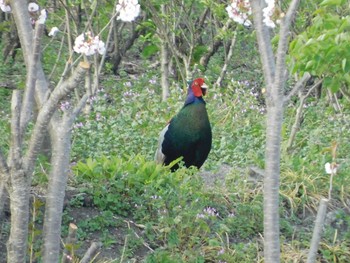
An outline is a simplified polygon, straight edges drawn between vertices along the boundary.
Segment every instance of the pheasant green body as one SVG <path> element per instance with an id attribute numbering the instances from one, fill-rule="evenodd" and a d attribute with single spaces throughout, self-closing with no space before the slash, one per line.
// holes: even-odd
<path id="1" fill-rule="evenodd" d="M 160 135 L 158 149 L 156 155 L 156 160 L 160 163 L 168 165 L 173 161 L 181 157 L 186 167 L 195 166 L 199 169 L 206 160 L 211 149 L 212 137 L 211 127 L 208 116 L 205 102 L 202 97 L 205 93 L 204 89 L 205 85 L 203 79 L 196 79 L 190 84 L 187 98 L 185 104 L 176 116 L 174 116 L 168 125 L 163 130 Z M 172 166 L 172 170 L 177 169 L 178 165 Z M 199 86 L 199 91 L 197 86 L 195 85 Z"/>

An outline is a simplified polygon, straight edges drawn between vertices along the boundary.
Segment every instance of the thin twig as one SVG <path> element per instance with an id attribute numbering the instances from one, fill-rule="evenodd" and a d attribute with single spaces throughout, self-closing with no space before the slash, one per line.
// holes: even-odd
<path id="1" fill-rule="evenodd" d="M 231 40 L 228 53 L 225 59 L 225 62 L 221 71 L 220 75 L 214 85 L 216 87 L 221 87 L 222 83 L 223 80 L 226 73 L 229 62 L 230 61 L 233 54 L 233 52 L 235 45 L 236 41 L 237 31 L 234 31 L 234 34 Z"/>
<path id="2" fill-rule="evenodd" d="M 297 108 L 296 113 L 295 120 L 291 130 L 291 133 L 289 137 L 286 149 L 287 149 L 288 152 L 291 148 L 295 138 L 296 134 L 300 127 L 301 117 L 302 119 L 303 108 L 306 98 L 308 98 L 312 91 L 316 88 L 321 84 L 323 80 L 321 78 L 316 84 L 311 87 L 305 95 L 301 96 L 299 104 L 299 107 Z"/>
<path id="3" fill-rule="evenodd" d="M 311 78 L 311 75 L 307 72 L 306 72 L 301 79 L 299 79 L 297 83 L 296 83 L 292 89 L 284 98 L 284 104 L 288 103 L 292 96 L 294 96 L 298 91 L 304 87 L 305 87 L 305 83 Z M 314 85 L 311 89 L 314 89 L 316 84 L 317 84 L 316 88 L 317 87 L 321 84 L 323 80 L 319 80 L 319 82 Z"/>
<path id="4" fill-rule="evenodd" d="M 116 15 L 116 10 L 115 8 L 112 17 L 108 23 L 108 26 L 110 23 L 110 26 L 107 38 L 105 48 L 106 46 L 106 51 L 102 56 L 99 66 L 98 70 L 98 74 L 100 74 L 104 65 L 104 62 L 106 58 L 107 52 L 111 41 L 112 33 L 113 35 L 113 30 L 115 22 L 115 18 L 117 14 Z M 101 30 L 100 34 L 105 29 L 107 25 Z"/>

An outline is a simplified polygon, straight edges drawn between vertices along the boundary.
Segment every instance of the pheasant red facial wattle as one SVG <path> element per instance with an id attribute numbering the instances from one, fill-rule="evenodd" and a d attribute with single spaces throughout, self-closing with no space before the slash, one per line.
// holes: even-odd
<path id="1" fill-rule="evenodd" d="M 195 96 L 198 97 L 204 96 L 206 93 L 207 87 L 208 87 L 205 83 L 203 78 L 198 78 L 193 81 L 191 85 L 191 88 Z"/>
<path id="2" fill-rule="evenodd" d="M 208 87 L 203 78 L 197 78 L 190 83 L 188 89 L 187 97 L 184 105 L 178 113 L 173 117 L 169 123 L 161 132 L 159 137 L 158 146 L 155 156 L 155 160 L 159 163 L 167 165 L 181 157 L 186 167 L 194 166 L 200 168 L 206 160 L 211 149 L 212 139 L 211 125 L 210 124 L 206 108 L 206 104 L 203 97 L 206 93 Z M 173 172 L 178 168 L 178 164 L 176 164 L 171 168 Z"/>

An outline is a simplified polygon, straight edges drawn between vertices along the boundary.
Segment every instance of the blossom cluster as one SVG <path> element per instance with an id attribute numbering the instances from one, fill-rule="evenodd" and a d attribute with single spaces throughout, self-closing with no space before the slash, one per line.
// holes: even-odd
<path id="1" fill-rule="evenodd" d="M 242 24 L 246 26 L 251 26 L 251 22 L 248 18 L 252 13 L 252 11 L 249 0 L 233 0 L 231 4 L 225 8 L 228 13 L 229 17 L 239 24 Z"/>
<path id="2" fill-rule="evenodd" d="M 210 217 L 218 217 L 219 215 L 219 214 L 216 209 L 211 207 L 206 207 L 208 208 L 203 209 L 203 213 L 197 214 L 197 219 L 204 219 Z"/>
<path id="3" fill-rule="evenodd" d="M 6 4 L 5 0 L 0 0 L 0 9 L 4 12 L 11 12 L 11 8 L 10 6 Z"/>
<path id="4" fill-rule="evenodd" d="M 117 19 L 126 22 L 130 22 L 134 21 L 139 14 L 140 12 L 140 5 L 138 4 L 138 0 L 119 0 L 118 4 L 116 6 L 116 10 L 118 14 Z"/>
<path id="5" fill-rule="evenodd" d="M 106 48 L 105 47 L 105 43 L 99 39 L 99 36 L 97 36 L 93 37 L 91 32 L 87 32 L 78 36 L 75 40 L 74 46 L 73 48 L 75 52 L 83 54 L 87 56 L 91 56 L 97 52 L 101 55 L 105 53 Z"/>
<path id="6" fill-rule="evenodd" d="M 230 5 L 226 7 L 226 11 L 228 12 L 229 17 L 239 24 L 243 24 L 245 26 L 251 26 L 251 22 L 248 18 L 252 13 L 251 5 L 250 4 L 250 0 L 232 0 Z M 269 27 L 274 28 L 276 25 L 272 18 L 276 10 L 275 9 L 275 0 L 264 0 L 267 5 L 263 10 L 263 17 L 264 17 L 263 21 L 265 25 Z"/>
<path id="7" fill-rule="evenodd" d="M 272 19 L 270 18 L 274 15 L 275 9 L 275 0 L 265 0 L 265 1 L 267 5 L 263 10 L 263 18 L 264 16 L 263 22 L 269 27 L 274 28 L 276 25 Z"/>
<path id="8" fill-rule="evenodd" d="M 5 0 L 0 0 L 0 9 L 4 12 L 11 12 L 12 10 L 10 6 L 10 5 L 7 4 Z M 30 2 L 28 5 L 28 10 L 31 14 L 32 13 L 39 11 L 39 5 L 33 2 Z"/>
<path id="9" fill-rule="evenodd" d="M 64 111 L 69 110 L 71 107 L 70 102 L 66 101 L 62 102 L 61 101 L 60 108 L 63 112 Z"/>

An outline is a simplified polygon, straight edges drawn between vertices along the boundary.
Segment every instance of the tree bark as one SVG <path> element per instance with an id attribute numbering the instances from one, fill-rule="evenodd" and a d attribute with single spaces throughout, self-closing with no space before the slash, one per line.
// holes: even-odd
<path id="1" fill-rule="evenodd" d="M 43 253 L 43 262 L 51 263 L 52 262 L 58 262 L 59 260 L 61 225 L 63 206 L 63 204 L 69 169 L 69 165 L 71 144 L 71 123 L 68 121 L 63 121 L 56 129 L 58 131 L 52 141 L 52 169 L 50 173 L 48 187 L 48 192 L 46 200 L 45 213 L 45 218 L 43 230 L 44 234 Z"/>
<path id="2" fill-rule="evenodd" d="M 262 13 L 265 3 L 261 0 L 253 0 L 251 3 L 253 11 L 254 21 L 263 69 L 266 87 L 267 120 L 266 125 L 265 167 L 264 188 L 264 259 L 266 263 L 280 263 L 279 219 L 279 195 L 280 173 L 281 132 L 283 120 L 284 97 L 283 92 L 287 74 L 285 62 L 288 46 L 288 42 L 289 28 L 299 2 L 299 0 L 292 0 L 286 15 L 282 19 L 280 27 L 278 48 L 275 61 L 268 29 L 263 23 Z"/>
<path id="3" fill-rule="evenodd" d="M 45 218 L 43 230 L 44 234 L 43 252 L 43 263 L 59 262 L 60 241 L 61 227 L 63 207 L 65 192 L 67 184 L 69 169 L 71 146 L 71 136 L 73 123 L 77 116 L 85 105 L 88 98 L 86 93 L 82 98 L 79 103 L 73 111 L 74 112 L 65 113 L 61 122 L 57 127 L 51 127 L 56 130 L 55 136 L 52 139 L 52 154 L 51 167 L 52 167 L 49 178 L 47 198 L 45 208 Z"/>
<path id="4" fill-rule="evenodd" d="M 7 256 L 8 262 L 18 263 L 19 262 L 25 262 L 27 247 L 28 228 L 29 216 L 29 189 L 25 172 L 22 167 L 21 154 L 20 118 L 21 106 L 21 96 L 20 91 L 16 90 L 13 93 L 11 107 L 12 118 L 11 123 L 11 140 L 9 160 L 10 178 L 10 183 L 9 192 L 11 203 L 10 202 L 11 216 L 11 223 L 10 234 L 7 246 Z"/>
<path id="5" fill-rule="evenodd" d="M 46 211 L 44 225 L 44 238 L 45 242 L 43 252 L 44 262 L 58 262 L 60 244 L 61 224 L 62 211 L 69 166 L 70 146 L 70 141 L 73 122 L 87 101 L 87 95 L 84 95 L 76 107 L 72 112 L 65 112 L 62 119 L 57 112 L 57 106 L 60 100 L 72 92 L 78 85 L 88 70 L 90 66 L 87 62 L 82 62 L 68 79 L 63 81 L 51 92 L 48 85 L 37 51 L 32 57 L 33 45 L 33 30 L 30 24 L 26 0 L 11 0 L 10 2 L 21 43 L 24 58 L 28 74 L 26 86 L 25 107 L 21 121 L 20 100 L 19 91 L 14 91 L 12 106 L 11 143 L 7 167 L 4 156 L 0 153 L 0 173 L 2 181 L 0 186 L 0 190 L 4 189 L 5 182 L 9 181 L 9 191 L 11 206 L 11 227 L 8 245 L 7 262 L 25 262 L 27 249 L 29 212 L 29 194 L 32 175 L 45 132 L 49 126 L 50 137 L 53 142 L 53 154 L 51 163 L 52 167 L 49 180 L 49 187 L 47 195 Z M 27 111 L 31 112 L 34 106 L 33 97 L 35 98 L 39 111 L 33 130 L 28 143 L 28 149 L 25 156 L 22 156 L 22 145 L 23 133 L 29 118 Z M 2 202 L 4 195 L 1 190 L 0 195 Z M 33 58 L 37 61 L 33 64 Z"/>

